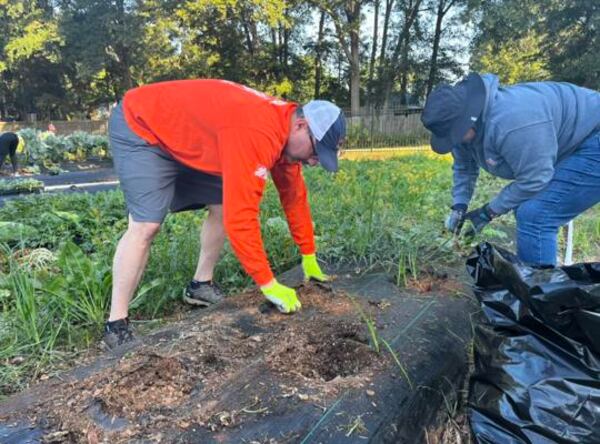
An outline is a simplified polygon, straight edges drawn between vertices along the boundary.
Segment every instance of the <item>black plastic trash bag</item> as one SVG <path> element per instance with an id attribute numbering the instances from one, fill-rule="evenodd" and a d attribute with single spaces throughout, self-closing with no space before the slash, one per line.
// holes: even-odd
<path id="1" fill-rule="evenodd" d="M 475 327 L 474 344 L 475 371 L 470 381 L 469 394 L 469 420 L 475 441 L 479 443 L 600 443 L 600 263 L 590 263 L 543 270 L 524 266 L 513 254 L 484 242 L 467 261 L 467 268 L 475 282 L 475 293 L 481 305 L 482 318 Z"/>

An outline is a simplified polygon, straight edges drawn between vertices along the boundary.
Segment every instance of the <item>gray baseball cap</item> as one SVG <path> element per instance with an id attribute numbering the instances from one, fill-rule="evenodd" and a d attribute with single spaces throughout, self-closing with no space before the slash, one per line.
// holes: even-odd
<path id="1" fill-rule="evenodd" d="M 316 149 L 319 161 L 323 168 L 331 172 L 336 172 L 338 169 L 338 154 L 340 142 L 342 142 L 346 135 L 346 122 L 344 114 L 342 110 L 331 102 L 322 100 L 313 100 L 303 106 L 302 110 L 312 134 L 317 141 Z"/>

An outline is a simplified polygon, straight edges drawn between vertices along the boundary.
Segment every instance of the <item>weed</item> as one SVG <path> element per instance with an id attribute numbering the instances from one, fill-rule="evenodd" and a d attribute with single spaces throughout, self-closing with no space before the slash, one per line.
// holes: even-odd
<path id="1" fill-rule="evenodd" d="M 395 362 L 399 368 L 403 375 L 407 381 L 411 390 L 414 390 L 414 387 L 409 375 L 405 368 L 400 361 L 396 353 L 391 346 L 386 340 L 382 339 L 382 341 L 385 346 L 392 356 Z"/>
<path id="2" fill-rule="evenodd" d="M 371 346 L 375 352 L 380 353 L 379 337 L 375 323 L 374 319 L 364 311 L 360 304 L 356 300 L 353 296 L 349 296 L 352 302 L 360 316 L 363 321 L 367 327 L 369 334 Z"/>
<path id="3" fill-rule="evenodd" d="M 350 422 L 346 425 L 341 428 L 346 431 L 345 436 L 350 438 L 354 433 L 359 434 L 363 434 L 369 432 L 363 420 L 362 419 L 362 415 L 358 415 L 353 419 L 351 418 Z"/>

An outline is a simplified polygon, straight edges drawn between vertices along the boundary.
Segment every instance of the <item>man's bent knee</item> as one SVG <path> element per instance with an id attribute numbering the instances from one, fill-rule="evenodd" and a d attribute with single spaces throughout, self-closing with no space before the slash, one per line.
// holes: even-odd
<path id="1" fill-rule="evenodd" d="M 540 223 L 541 208 L 535 200 L 529 200 L 524 202 L 516 209 L 515 214 L 516 219 L 518 225 L 536 225 Z"/>
<path id="2" fill-rule="evenodd" d="M 222 204 L 210 204 L 212 205 L 207 205 L 208 212 L 210 217 L 217 217 L 222 218 L 223 213 L 223 209 Z"/>
<path id="3" fill-rule="evenodd" d="M 540 201 L 532 199 L 522 203 L 515 211 L 515 215 L 518 227 L 528 227 L 536 230 L 542 230 L 544 231 L 558 229 L 560 225 L 558 225 L 548 217 L 548 209 L 543 207 Z"/>
<path id="4" fill-rule="evenodd" d="M 150 243 L 158 233 L 160 231 L 161 223 L 155 222 L 136 222 L 130 217 L 129 219 L 128 234 L 138 239 L 143 242 Z"/>

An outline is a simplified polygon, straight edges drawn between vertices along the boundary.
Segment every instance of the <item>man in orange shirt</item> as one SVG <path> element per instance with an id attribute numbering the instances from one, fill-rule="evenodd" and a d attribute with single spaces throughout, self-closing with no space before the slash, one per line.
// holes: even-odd
<path id="1" fill-rule="evenodd" d="M 110 317 L 105 326 L 104 341 L 111 348 L 133 340 L 128 321 L 128 305 L 146 266 L 151 243 L 167 213 L 207 207 L 208 214 L 201 231 L 201 251 L 196 273 L 184 293 L 184 301 L 197 305 L 209 305 L 223 298 L 212 281 L 213 271 L 227 235 L 234 251 L 247 273 L 251 276 L 267 298 L 283 313 L 292 313 L 302 307 L 295 290 L 277 282 L 269 266 L 260 234 L 259 206 L 269 173 L 278 191 L 291 233 L 302 254 L 302 265 L 306 279 L 327 280 L 316 260 L 313 227 L 302 170 L 302 163 L 313 166 L 319 163 L 328 171 L 337 171 L 337 157 L 339 146 L 345 136 L 346 124 L 342 111 L 330 102 L 315 100 L 303 106 L 273 98 L 241 85 L 222 80 L 181 80 L 146 85 L 127 92 L 122 102 L 113 110 L 109 124 L 109 136 L 116 168 L 129 212 L 129 226 L 116 248 L 113 266 L 113 287 Z"/>

